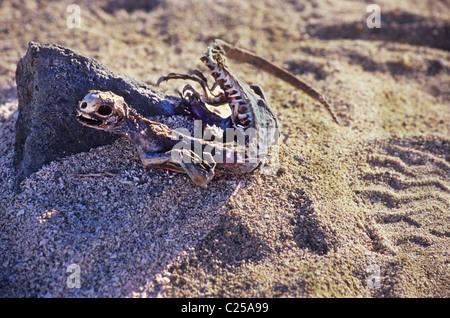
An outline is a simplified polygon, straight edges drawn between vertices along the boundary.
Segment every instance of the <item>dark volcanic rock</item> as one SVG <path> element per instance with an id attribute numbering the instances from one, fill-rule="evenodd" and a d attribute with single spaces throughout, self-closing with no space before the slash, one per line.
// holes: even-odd
<path id="1" fill-rule="evenodd" d="M 16 187 L 25 178 L 52 160 L 76 153 L 86 151 L 94 147 L 111 143 L 117 139 L 116 135 L 84 127 L 75 120 L 77 103 L 91 90 L 95 89 L 113 92 L 124 97 L 126 101 L 140 113 L 145 116 L 161 115 L 166 116 L 180 113 L 179 105 L 180 100 L 176 98 L 167 96 L 156 88 L 123 75 L 115 74 L 96 60 L 85 57 L 76 52 L 55 44 L 49 44 L 43 45 L 31 42 L 25 55 L 18 63 L 16 74 L 19 108 L 19 114 L 16 126 L 15 154 L 14 163 L 17 172 Z"/>

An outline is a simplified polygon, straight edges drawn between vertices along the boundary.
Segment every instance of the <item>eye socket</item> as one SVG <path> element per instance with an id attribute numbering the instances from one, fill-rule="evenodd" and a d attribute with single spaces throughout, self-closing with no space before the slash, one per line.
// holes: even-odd
<path id="1" fill-rule="evenodd" d="M 87 107 L 87 103 L 86 102 L 82 102 L 80 106 L 82 108 L 80 109 L 85 109 Z"/>
<path id="2" fill-rule="evenodd" d="M 112 112 L 112 107 L 105 105 L 101 105 L 98 109 L 97 113 L 103 116 L 107 116 L 111 114 Z"/>

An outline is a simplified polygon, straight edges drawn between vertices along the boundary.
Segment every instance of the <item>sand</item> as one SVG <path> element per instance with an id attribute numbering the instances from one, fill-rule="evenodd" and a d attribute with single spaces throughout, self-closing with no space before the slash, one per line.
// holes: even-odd
<path id="1" fill-rule="evenodd" d="M 40 1 L 3 1 L 0 6 L 0 205 L 0 297 L 450 297 L 450 104 L 449 1 L 377 1 L 381 9 L 381 32 L 371 32 L 366 25 L 368 3 L 353 1 L 171 1 L 78 1 L 82 20 L 79 28 L 68 28 L 67 20 L 74 11 L 66 12 L 71 1 L 52 2 Z M 199 58 L 213 38 L 220 38 L 255 52 L 284 67 L 323 93 L 331 103 L 343 125 L 337 126 L 319 104 L 283 82 L 247 65 L 231 64 L 242 79 L 261 85 L 282 125 L 279 170 L 275 173 L 217 177 L 205 190 L 197 187 L 184 175 L 142 166 L 132 146 L 125 139 L 50 163 L 22 182 L 22 192 L 15 194 L 13 160 L 17 101 L 14 74 L 17 61 L 23 56 L 29 41 L 57 43 L 99 60 L 113 70 L 154 85 L 159 76 L 198 68 L 206 71 Z M 181 80 L 162 84 L 162 90 L 175 94 L 185 85 Z M 177 125 L 182 118 L 164 119 L 165 123 Z"/>

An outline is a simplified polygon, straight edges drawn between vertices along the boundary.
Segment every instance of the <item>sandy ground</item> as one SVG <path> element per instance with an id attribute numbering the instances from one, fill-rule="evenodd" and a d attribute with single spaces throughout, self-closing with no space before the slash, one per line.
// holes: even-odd
<path id="1" fill-rule="evenodd" d="M 373 1 L 381 7 L 381 30 L 370 31 L 366 25 L 368 1 L 177 1 L 173 0 L 131 1 L 79 1 L 81 28 L 68 28 L 72 12 L 66 12 L 71 1 L 1 1 L 0 5 L 0 297 L 450 297 L 450 44 L 450 1 Z M 17 105 L 14 73 L 17 62 L 25 53 L 28 41 L 55 42 L 95 58 L 114 70 L 151 84 L 169 72 L 203 68 L 199 58 L 213 38 L 221 38 L 255 52 L 290 70 L 321 92 L 330 100 L 343 126 L 336 126 L 323 108 L 302 93 L 252 67 L 232 64 L 237 73 L 249 82 L 261 84 L 283 127 L 279 169 L 275 175 L 254 174 L 216 178 L 206 190 L 195 187 L 185 175 L 143 167 L 129 143 L 121 138 L 115 144 L 68 157 L 45 166 L 22 183 L 22 193 L 14 193 L 13 147 Z M 173 94 L 185 84 L 174 80 L 161 88 Z M 72 278 L 79 272 L 80 285 L 77 289 Z M 88 178 L 82 174 L 99 174 Z"/>

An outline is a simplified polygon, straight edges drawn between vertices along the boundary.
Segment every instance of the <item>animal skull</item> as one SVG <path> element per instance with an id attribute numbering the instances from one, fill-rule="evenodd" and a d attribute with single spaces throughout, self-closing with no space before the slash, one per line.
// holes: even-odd
<path id="1" fill-rule="evenodd" d="M 79 103 L 77 109 L 77 120 L 82 124 L 86 126 L 93 127 L 104 130 L 113 131 L 115 127 L 119 128 L 119 124 L 124 120 L 126 113 L 126 105 L 123 98 L 110 92 L 104 92 L 97 90 L 91 90 Z"/>

